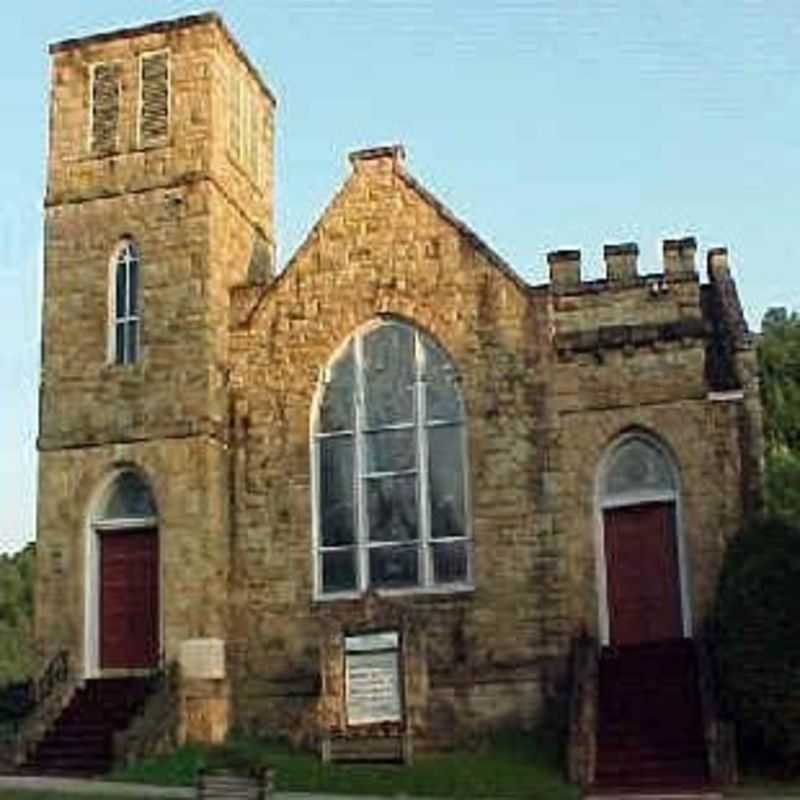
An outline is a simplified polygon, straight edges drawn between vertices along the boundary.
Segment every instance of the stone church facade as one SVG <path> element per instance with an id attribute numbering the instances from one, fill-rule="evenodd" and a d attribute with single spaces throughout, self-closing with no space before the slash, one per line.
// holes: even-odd
<path id="1" fill-rule="evenodd" d="M 404 732 L 423 746 L 449 745 L 504 726 L 531 728 L 569 695 L 574 641 L 587 637 L 601 647 L 701 636 L 725 548 L 760 494 L 761 424 L 754 353 L 724 249 L 710 249 L 702 278 L 693 237 L 665 240 L 660 269 L 640 273 L 636 244 L 605 245 L 606 277 L 584 281 L 578 250 L 549 253 L 550 283 L 531 286 L 412 176 L 399 145 L 352 152 L 350 174 L 283 271 L 274 268 L 273 95 L 217 15 L 201 15 L 52 45 L 50 141 L 46 201 L 35 634 L 43 654 L 64 646 L 82 679 L 144 673 L 182 664 L 185 705 L 197 704 L 188 731 L 213 739 L 229 727 L 320 742 L 339 736 Z"/>

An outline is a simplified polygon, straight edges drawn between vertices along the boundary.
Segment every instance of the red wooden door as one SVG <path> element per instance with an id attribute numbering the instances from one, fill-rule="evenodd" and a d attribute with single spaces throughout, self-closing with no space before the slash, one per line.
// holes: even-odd
<path id="1" fill-rule="evenodd" d="M 677 638 L 682 636 L 680 589 L 675 536 L 675 511 L 673 503 L 648 503 L 604 511 L 605 550 L 607 569 L 607 592 L 611 645 L 621 645 Z"/>
<path id="2" fill-rule="evenodd" d="M 133 531 L 105 532 L 100 535 L 100 668 L 144 668 L 157 666 L 159 646 L 159 622 L 158 537 L 155 529 Z"/>

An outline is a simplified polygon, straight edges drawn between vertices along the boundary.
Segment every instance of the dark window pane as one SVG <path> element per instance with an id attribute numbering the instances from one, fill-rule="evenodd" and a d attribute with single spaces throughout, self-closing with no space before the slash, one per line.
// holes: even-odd
<path id="1" fill-rule="evenodd" d="M 323 546 L 337 546 L 350 544 L 355 541 L 354 532 L 355 523 L 353 489 L 353 441 L 351 436 L 318 439 L 320 479 L 320 498 L 321 542 Z"/>
<path id="2" fill-rule="evenodd" d="M 434 582 L 438 584 L 460 582 L 466 581 L 468 576 L 467 565 L 468 561 L 467 554 L 467 544 L 464 540 L 460 542 L 443 542 L 432 544 L 432 553 Z"/>
<path id="3" fill-rule="evenodd" d="M 355 551 L 351 549 L 340 551 L 326 552 L 322 554 L 322 592 L 332 592 L 354 590 L 356 586 Z"/>
<path id="4" fill-rule="evenodd" d="M 378 479 L 369 479 L 365 481 L 367 500 L 369 535 L 370 541 L 399 542 L 415 541 L 418 537 L 417 488 L 417 475 L 387 477 Z"/>
<path id="5" fill-rule="evenodd" d="M 355 369 L 352 343 L 350 344 L 343 355 L 331 368 L 329 379 L 324 391 L 320 410 L 319 431 L 324 432 L 332 432 L 342 430 L 354 430 Z"/>
<path id="6" fill-rule="evenodd" d="M 119 519 L 148 518 L 153 517 L 157 514 L 154 500 L 150 489 L 139 476 L 132 472 L 123 472 L 114 483 L 112 491 L 107 501 L 102 515 L 102 519 Z"/>
<path id="7" fill-rule="evenodd" d="M 454 368 L 443 352 L 429 340 L 425 340 L 424 345 L 425 359 L 426 417 L 428 421 L 432 420 L 453 421 L 462 419 L 461 393 L 458 386 L 456 373 Z"/>
<path id="8" fill-rule="evenodd" d="M 117 322 L 115 325 L 115 355 L 114 359 L 116 363 L 124 363 L 125 357 L 125 323 L 121 322 Z"/>
<path id="9" fill-rule="evenodd" d="M 131 320 L 125 324 L 126 328 L 126 355 L 125 362 L 131 364 L 136 362 L 138 358 L 138 320 Z"/>
<path id="10" fill-rule="evenodd" d="M 123 257 L 121 256 L 117 263 L 116 272 L 115 318 L 120 319 L 127 316 L 127 286 L 126 265 Z"/>
<path id="11" fill-rule="evenodd" d="M 383 431 L 366 434 L 364 438 L 366 451 L 366 471 L 371 472 L 379 472 L 398 471 L 416 468 L 416 431 L 412 429 Z"/>
<path id="12" fill-rule="evenodd" d="M 435 538 L 465 536 L 465 510 L 463 432 L 461 425 L 427 428 L 429 448 L 428 460 L 429 464 L 429 488 L 431 519 L 431 535 Z"/>
<path id="13" fill-rule="evenodd" d="M 608 496 L 640 491 L 655 491 L 672 492 L 676 487 L 669 464 L 659 450 L 645 439 L 631 438 L 616 450 L 605 481 L 604 492 Z"/>
<path id="14" fill-rule="evenodd" d="M 129 276 L 128 299 L 129 315 L 135 315 L 138 313 L 138 288 L 139 268 L 138 261 L 132 260 L 129 266 Z"/>
<path id="15" fill-rule="evenodd" d="M 417 586 L 419 582 L 418 551 L 416 546 L 392 546 L 371 549 L 369 557 L 370 573 L 370 586 L 381 588 L 395 588 Z"/>
<path id="16" fill-rule="evenodd" d="M 387 425 L 414 421 L 415 416 L 414 389 L 415 378 L 414 334 L 408 327 L 393 323 L 380 326 L 366 335 L 363 342 L 365 402 L 366 406 L 367 428 L 379 428 Z"/>

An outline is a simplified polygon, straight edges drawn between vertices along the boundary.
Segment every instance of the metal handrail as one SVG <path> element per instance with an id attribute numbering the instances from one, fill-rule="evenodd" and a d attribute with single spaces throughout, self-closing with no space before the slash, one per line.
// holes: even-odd
<path id="1" fill-rule="evenodd" d="M 65 649 L 61 649 L 53 656 L 47 664 L 39 677 L 34 681 L 33 696 L 36 703 L 41 703 L 50 696 L 55 688 L 69 679 L 69 652 Z"/>

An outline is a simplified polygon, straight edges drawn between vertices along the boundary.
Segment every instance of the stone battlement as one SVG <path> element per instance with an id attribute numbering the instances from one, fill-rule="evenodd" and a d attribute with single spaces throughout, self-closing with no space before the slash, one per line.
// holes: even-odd
<path id="1" fill-rule="evenodd" d="M 604 244 L 605 277 L 599 279 L 583 280 L 581 272 L 582 255 L 580 249 L 560 249 L 547 253 L 551 288 L 559 294 L 577 294 L 587 292 L 595 292 L 623 287 L 646 286 L 653 295 L 669 293 L 671 284 L 688 281 L 695 282 L 699 279 L 696 267 L 697 240 L 692 236 L 674 239 L 664 239 L 662 243 L 662 271 L 639 274 L 638 268 L 639 248 L 636 242 Z M 716 247 L 707 250 L 707 271 L 710 279 L 728 270 L 727 248 Z"/>

